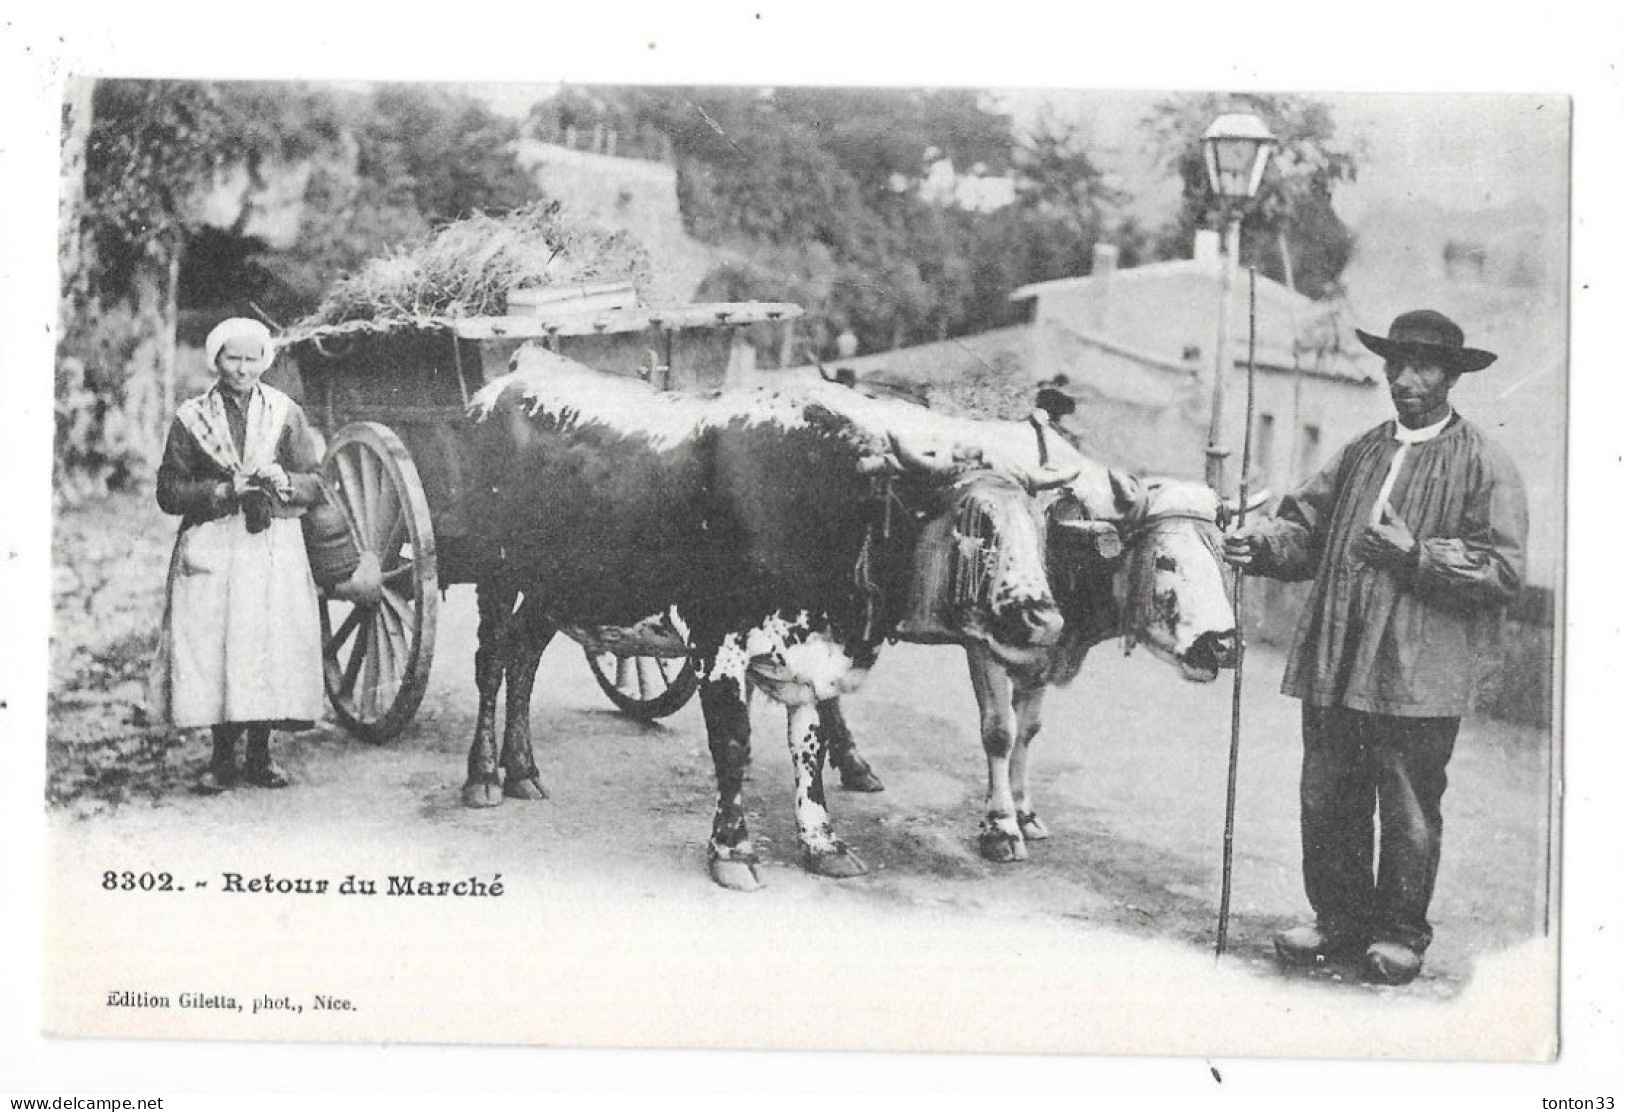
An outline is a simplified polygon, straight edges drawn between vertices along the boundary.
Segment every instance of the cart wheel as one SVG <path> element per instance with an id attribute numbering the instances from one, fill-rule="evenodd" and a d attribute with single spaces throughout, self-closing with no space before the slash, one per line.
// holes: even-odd
<path id="1" fill-rule="evenodd" d="M 649 721 L 669 716 L 685 705 L 697 690 L 697 677 L 692 659 L 645 656 L 622 656 L 609 652 L 596 652 L 587 648 L 585 657 L 598 685 L 619 710 L 632 717 Z"/>
<path id="2" fill-rule="evenodd" d="M 408 725 L 425 693 L 433 655 L 438 585 L 434 538 L 426 500 L 418 473 L 402 441 L 385 425 L 364 421 L 340 429 L 323 461 L 323 473 L 339 507 L 344 511 L 361 553 L 361 564 L 350 580 L 326 591 L 321 603 L 325 687 L 336 716 L 346 729 L 367 741 L 390 741 Z"/>

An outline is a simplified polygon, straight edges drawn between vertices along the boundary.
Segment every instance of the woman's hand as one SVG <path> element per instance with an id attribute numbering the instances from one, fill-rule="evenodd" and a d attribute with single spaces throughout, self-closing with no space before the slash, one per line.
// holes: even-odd
<path id="1" fill-rule="evenodd" d="M 259 468 L 254 474 L 253 478 L 260 487 L 274 491 L 280 496 L 285 498 L 292 493 L 292 483 L 286 471 L 281 465 L 273 463 Z"/>

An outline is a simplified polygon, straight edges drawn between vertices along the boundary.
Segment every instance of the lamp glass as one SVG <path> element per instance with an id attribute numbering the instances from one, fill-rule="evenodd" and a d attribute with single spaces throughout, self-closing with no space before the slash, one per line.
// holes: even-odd
<path id="1" fill-rule="evenodd" d="M 1256 195 L 1272 148 L 1277 142 L 1262 121 L 1250 113 L 1225 114 L 1214 121 L 1202 138 L 1204 157 L 1210 186 L 1217 195 L 1228 200 L 1246 200 Z"/>

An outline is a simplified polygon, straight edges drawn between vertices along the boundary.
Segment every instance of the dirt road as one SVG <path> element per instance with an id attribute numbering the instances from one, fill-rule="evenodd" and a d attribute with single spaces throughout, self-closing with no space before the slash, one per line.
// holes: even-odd
<path id="1" fill-rule="evenodd" d="M 714 795 L 698 702 L 659 724 L 646 727 L 616 714 L 594 685 L 579 649 L 560 638 L 544 657 L 531 719 L 549 800 L 470 812 L 458 804 L 474 710 L 472 588 L 453 588 L 445 598 L 430 691 L 411 729 L 387 747 L 360 743 L 329 726 L 279 742 L 279 756 L 298 782 L 286 791 L 243 790 L 206 799 L 185 788 L 206 757 L 205 741 L 130 730 L 116 745 L 61 733 L 52 743 L 54 765 L 91 770 L 52 814 L 58 869 L 77 874 L 185 859 L 207 869 L 269 870 L 318 859 L 329 874 L 368 868 L 433 875 L 502 874 L 510 892 L 556 901 L 630 900 L 640 915 L 747 916 L 817 933 L 821 923 L 861 924 L 833 949 L 863 967 L 867 940 L 899 931 L 1032 929 L 1074 941 L 1078 950 L 1126 943 L 1179 965 L 1203 959 L 1212 946 L 1219 891 L 1230 681 L 1190 686 L 1148 655 L 1101 647 L 1072 688 L 1051 693 L 1036 753 L 1037 806 L 1053 834 L 1024 864 L 993 866 L 975 854 L 984 772 L 963 656 L 951 649 L 893 646 L 847 711 L 860 745 L 887 786 L 879 795 L 831 792 L 836 826 L 870 866 L 867 877 L 839 882 L 810 878 L 797 867 L 782 713 L 758 700 L 749 806 L 768 888 L 751 896 L 721 892 L 705 876 L 705 842 Z M 1282 659 L 1270 650 L 1249 653 L 1229 966 L 1260 987 L 1306 993 L 1321 1006 L 1395 996 L 1444 1002 L 1468 990 L 1478 962 L 1542 935 L 1544 926 L 1548 764 L 1543 735 L 1493 723 L 1467 723 L 1451 767 L 1444 857 L 1434 909 L 1437 938 L 1421 980 L 1399 991 L 1358 985 L 1346 968 L 1287 978 L 1268 956 L 1271 933 L 1303 917 L 1296 827 L 1297 704 L 1276 694 Z"/>

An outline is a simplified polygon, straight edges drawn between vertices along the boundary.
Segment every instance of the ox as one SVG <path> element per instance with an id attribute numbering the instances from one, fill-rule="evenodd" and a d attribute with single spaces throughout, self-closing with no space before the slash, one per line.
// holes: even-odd
<path id="1" fill-rule="evenodd" d="M 722 886 L 746 890 L 760 885 L 741 793 L 749 758 L 748 687 L 758 687 L 787 708 L 797 830 L 805 867 L 821 876 L 855 876 L 864 866 L 832 830 L 823 792 L 824 734 L 818 728 L 816 704 L 856 688 L 899 618 L 919 536 L 928 529 L 949 530 L 956 544 L 975 554 L 979 586 L 958 616 L 964 636 L 999 661 L 1019 667 L 1058 638 L 1062 623 L 1045 578 L 1041 521 L 1029 489 L 1043 476 L 1011 469 L 953 467 L 951 457 L 887 432 L 867 401 L 838 411 L 818 399 L 750 391 L 703 397 L 660 393 L 635 380 L 597 373 L 536 345 L 519 349 L 509 372 L 471 400 L 472 444 L 481 482 L 474 515 L 495 566 L 478 584 L 480 617 L 476 672 L 480 704 L 463 797 L 470 807 L 545 796 L 532 753 L 527 713 L 539 657 L 556 631 L 635 626 L 651 614 L 667 614 L 702 675 L 699 693 L 718 784 L 710 844 L 710 874 Z M 508 686 L 501 754 L 495 739 L 496 700 L 505 678 Z"/>
<path id="2" fill-rule="evenodd" d="M 1068 684 L 1076 677 L 1090 648 L 1118 636 L 1128 650 L 1141 643 L 1192 682 L 1210 682 L 1234 660 L 1236 624 L 1219 549 L 1221 515 L 1228 511 L 1210 489 L 1197 483 L 1159 480 L 1144 484 L 1114 471 L 1105 472 L 1112 489 L 1116 534 L 1101 534 L 1099 467 L 1039 411 L 1026 422 L 964 421 L 954 433 L 962 443 L 976 445 L 1005 466 L 1058 466 L 1081 476 L 1058 492 L 1046 508 L 1048 577 L 1066 622 L 1060 641 L 1023 661 L 1000 661 L 974 643 L 966 648 L 989 774 L 985 810 L 978 832 L 979 851 L 996 863 L 1026 859 L 1028 842 L 1049 837 L 1033 803 L 1029 779 L 1031 744 L 1040 729 L 1043 696 L 1047 686 Z M 819 707 L 831 764 L 841 772 L 845 787 L 880 791 L 880 783 L 857 751 L 837 699 Z M 902 623 L 900 638 L 930 642 L 948 640 Z"/>

